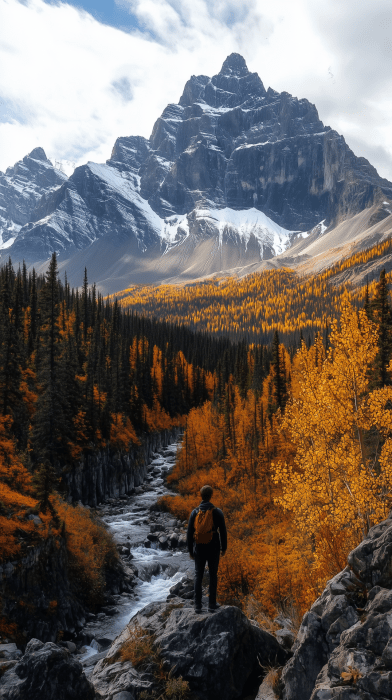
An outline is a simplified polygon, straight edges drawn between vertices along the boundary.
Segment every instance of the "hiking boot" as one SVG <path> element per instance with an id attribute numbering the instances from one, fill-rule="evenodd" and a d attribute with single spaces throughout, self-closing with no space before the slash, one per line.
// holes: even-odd
<path id="1" fill-rule="evenodd" d="M 195 606 L 194 610 L 196 614 L 198 614 L 202 613 L 202 608 L 200 604 L 200 606 L 196 605 Z"/>
<path id="2" fill-rule="evenodd" d="M 215 604 L 211 606 L 209 604 L 208 609 L 209 612 L 214 612 L 218 610 L 221 607 L 220 604 L 216 603 Z"/>

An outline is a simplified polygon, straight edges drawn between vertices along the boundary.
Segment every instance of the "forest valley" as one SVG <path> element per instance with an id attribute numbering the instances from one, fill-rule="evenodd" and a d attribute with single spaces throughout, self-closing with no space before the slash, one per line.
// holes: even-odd
<path id="1" fill-rule="evenodd" d="M 271 345 L 276 330 L 280 339 L 288 347 L 300 343 L 301 338 L 313 343 L 317 332 L 324 332 L 332 320 L 340 314 L 340 308 L 348 289 L 354 306 L 364 305 L 365 288 L 360 286 L 354 288 L 347 285 L 346 276 L 364 266 L 380 261 L 392 251 L 392 240 L 388 239 L 369 248 L 350 255 L 317 275 L 299 275 L 290 269 L 274 269 L 248 275 L 240 279 L 230 276 L 209 278 L 203 281 L 181 285 L 135 286 L 112 295 L 109 299 L 116 300 L 124 308 L 130 308 L 148 318 L 161 319 L 186 326 L 193 330 L 200 330 L 227 337 L 236 342 L 244 338 L 250 343 Z M 373 272 L 367 284 L 368 294 L 375 294 L 376 280 Z"/>
<path id="2" fill-rule="evenodd" d="M 370 527 L 388 514 L 392 501 L 392 313 L 385 270 L 377 282 L 352 301 L 349 292 L 340 292 L 336 320 L 305 341 L 297 328 L 286 332 L 284 345 L 276 328 L 268 345 L 244 338 L 235 342 L 225 337 L 138 315 L 130 307 L 122 308 L 117 300 L 105 300 L 88 284 L 87 272 L 80 292 L 59 281 L 55 253 L 45 277 L 12 268 L 11 260 L 0 272 L 0 561 L 18 558 L 30 546 L 45 537 L 65 538 L 73 575 L 92 605 L 98 603 L 104 587 L 104 569 L 117 554 L 113 543 L 93 513 L 67 502 L 61 477 L 72 463 L 101 448 L 124 453 L 147 433 L 180 425 L 184 430 L 182 449 L 169 481 L 178 494 L 161 498 L 160 506 L 184 520 L 199 500 L 199 487 L 208 482 L 214 489 L 214 504 L 224 510 L 229 532 L 229 548 L 220 565 L 219 601 L 235 604 L 266 626 L 279 609 L 298 619 L 324 588 L 325 582 L 345 566 L 347 553 L 359 543 Z M 0 622 L 0 631 L 11 636 L 16 632 L 4 617 Z M 38 513 L 45 526 L 36 530 L 28 517 Z M 265 288 L 270 284 L 270 275 L 265 273 Z M 251 277 L 236 284 L 253 284 Z M 155 290 L 159 307 L 160 292 Z"/>

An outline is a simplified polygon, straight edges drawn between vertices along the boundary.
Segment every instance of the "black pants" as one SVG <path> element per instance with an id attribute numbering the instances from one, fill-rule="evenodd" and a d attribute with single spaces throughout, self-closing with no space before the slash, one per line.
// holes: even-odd
<path id="1" fill-rule="evenodd" d="M 195 545 L 194 557 L 195 561 L 195 607 L 201 607 L 202 599 L 202 581 L 206 564 L 208 561 L 209 575 L 209 606 L 213 607 L 216 603 L 217 583 L 217 577 L 220 555 L 220 551 L 216 546 L 204 545 Z"/>

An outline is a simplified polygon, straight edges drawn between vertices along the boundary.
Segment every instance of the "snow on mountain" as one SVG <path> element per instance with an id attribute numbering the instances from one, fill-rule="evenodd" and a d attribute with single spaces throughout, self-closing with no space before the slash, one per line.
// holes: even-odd
<path id="1" fill-rule="evenodd" d="M 229 269 L 250 268 L 278 258 L 276 264 L 297 264 L 298 258 L 311 256 L 314 249 L 323 250 L 328 231 L 378 203 L 392 199 L 392 184 L 379 177 L 375 169 L 365 159 L 356 157 L 339 134 L 320 121 L 316 107 L 306 100 L 265 88 L 257 73 L 251 73 L 240 55 L 231 53 L 216 76 L 192 76 L 186 84 L 178 104 L 169 104 L 155 123 L 150 139 L 132 136 L 118 138 L 107 164 L 88 163 L 75 169 L 69 178 L 50 163 L 41 149 L 36 149 L 0 177 L 0 258 L 5 259 L 10 254 L 15 264 L 25 259 L 29 265 L 47 261 L 53 251 L 58 252 L 70 280 L 83 263 L 93 266 L 96 282 L 111 291 L 146 275 L 151 282 L 167 279 L 191 279 Z M 105 269 L 110 258 L 110 273 Z"/>
<path id="2" fill-rule="evenodd" d="M 55 190 L 67 179 L 66 175 L 53 167 L 42 148 L 35 148 L 31 153 L 18 162 L 14 166 L 7 169 L 6 173 L 0 173 L 0 249 L 9 249 L 17 237 L 23 225 L 30 221 L 33 215 L 34 209 L 44 194 Z"/>
<path id="3" fill-rule="evenodd" d="M 261 259 L 264 247 L 269 247 L 276 256 L 282 253 L 289 247 L 294 236 L 297 232 L 284 229 L 273 221 L 262 212 L 254 208 L 242 210 L 234 210 L 227 207 L 223 209 L 204 210 L 202 209 L 197 211 L 197 218 L 211 219 L 213 222 L 217 222 L 217 226 L 219 233 L 219 242 L 222 246 L 222 240 L 225 232 L 229 229 L 233 229 L 244 242 L 246 246 L 252 234 L 260 245 Z"/>

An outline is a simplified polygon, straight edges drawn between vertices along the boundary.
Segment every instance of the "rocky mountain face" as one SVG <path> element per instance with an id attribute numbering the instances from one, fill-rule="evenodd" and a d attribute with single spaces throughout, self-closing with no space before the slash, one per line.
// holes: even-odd
<path id="1" fill-rule="evenodd" d="M 68 178 L 65 174 L 53 167 L 42 148 L 35 148 L 31 153 L 18 162 L 14 166 L 7 169 L 5 174 L 0 172 L 0 250 L 10 247 L 24 225 L 35 218 L 34 209 L 42 197 L 60 186 Z"/>
<path id="2" fill-rule="evenodd" d="M 44 261 L 56 250 L 71 282 L 80 283 L 79 272 L 86 264 L 92 277 L 104 291 L 115 291 L 132 282 L 169 280 L 182 275 L 190 279 L 271 259 L 283 253 L 323 221 L 322 231 L 392 197 L 392 184 L 378 176 L 376 171 L 365 159 L 356 157 L 339 134 L 321 122 L 315 107 L 306 100 L 265 88 L 257 73 L 250 73 L 241 55 L 231 54 L 225 61 L 219 74 L 212 77 L 191 76 L 178 103 L 168 105 L 156 122 L 149 140 L 139 137 L 123 137 L 116 140 L 110 159 L 104 164 L 89 163 L 78 168 L 68 180 L 50 166 L 41 149 L 37 149 L 22 161 L 36 198 L 32 207 L 16 220 L 11 204 L 13 190 L 4 190 L 3 198 L 10 213 L 7 240 L 16 239 L 7 251 L 16 263 L 25 258 L 29 264 Z M 57 177 L 38 195 L 38 186 L 44 186 L 30 162 L 46 164 L 46 176 Z"/>

